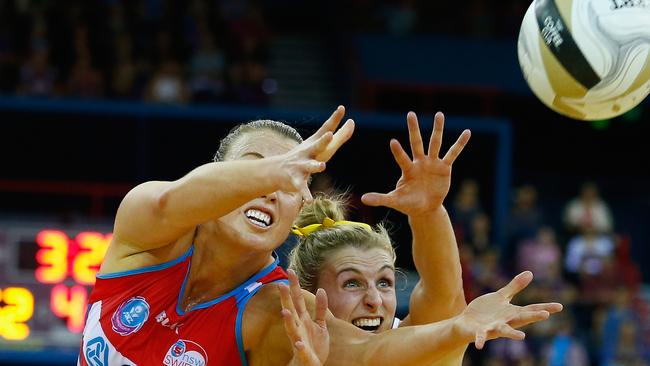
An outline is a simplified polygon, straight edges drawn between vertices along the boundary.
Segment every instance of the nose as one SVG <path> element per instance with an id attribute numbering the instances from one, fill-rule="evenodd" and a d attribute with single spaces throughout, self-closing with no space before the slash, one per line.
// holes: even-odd
<path id="1" fill-rule="evenodd" d="M 366 292 L 364 299 L 364 305 L 369 309 L 375 311 L 380 307 L 382 303 L 382 299 L 380 294 L 378 290 L 374 286 L 370 286 Z"/>
<path id="2" fill-rule="evenodd" d="M 277 192 L 275 192 L 265 195 L 264 195 L 261 197 L 267 200 L 267 201 L 274 202 L 277 200 Z"/>

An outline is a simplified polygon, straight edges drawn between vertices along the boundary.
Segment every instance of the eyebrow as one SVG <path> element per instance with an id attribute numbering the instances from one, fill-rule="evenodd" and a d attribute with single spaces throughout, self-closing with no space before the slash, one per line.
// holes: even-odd
<path id="1" fill-rule="evenodd" d="M 351 267 L 346 267 L 337 272 L 337 276 L 345 272 L 353 272 L 359 274 L 363 274 L 358 269 Z M 395 271 L 395 268 L 389 265 L 383 265 L 378 272 L 380 272 L 384 270 L 384 269 L 388 269 L 392 271 Z"/>

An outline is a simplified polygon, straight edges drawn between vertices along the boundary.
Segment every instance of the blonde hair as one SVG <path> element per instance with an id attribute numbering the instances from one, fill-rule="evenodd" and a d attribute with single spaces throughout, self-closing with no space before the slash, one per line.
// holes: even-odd
<path id="1" fill-rule="evenodd" d="M 311 292 L 315 292 L 321 270 L 328 257 L 335 251 L 349 247 L 367 250 L 377 248 L 385 250 L 390 256 L 394 265 L 396 256 L 390 237 L 386 229 L 381 223 L 370 230 L 360 225 L 339 225 L 328 227 L 323 227 L 304 236 L 298 237 L 298 244 L 294 247 L 289 256 L 289 268 L 295 271 L 298 276 L 301 287 Z M 323 223 L 324 218 L 329 218 L 335 221 L 345 220 L 346 195 L 331 197 L 319 195 L 308 205 L 304 206 L 294 225 L 301 227 L 309 225 Z"/>

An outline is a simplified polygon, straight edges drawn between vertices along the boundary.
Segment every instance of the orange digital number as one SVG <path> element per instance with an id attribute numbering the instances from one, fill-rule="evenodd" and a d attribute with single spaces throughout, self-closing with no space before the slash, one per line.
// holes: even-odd
<path id="1" fill-rule="evenodd" d="M 68 250 L 69 240 L 66 234 L 60 231 L 52 230 L 45 230 L 38 233 L 36 240 L 40 248 L 36 254 L 36 259 L 40 266 L 36 269 L 35 276 L 38 281 L 42 283 L 57 283 L 62 281 L 66 278 L 68 271 Z"/>
<path id="2" fill-rule="evenodd" d="M 0 291 L 0 299 L 5 305 L 0 308 L 0 337 L 9 340 L 24 340 L 30 335 L 30 329 L 26 322 L 32 317 L 34 308 L 34 298 L 32 294 L 28 289 L 17 287 L 10 287 Z"/>
<path id="3" fill-rule="evenodd" d="M 52 290 L 50 300 L 50 305 L 51 309 L 56 316 L 63 318 L 67 318 L 67 328 L 74 333 L 80 333 L 83 329 L 84 325 L 87 301 L 87 292 L 84 286 L 76 285 L 69 289 L 64 284 L 57 284 Z"/>
<path id="4" fill-rule="evenodd" d="M 112 237 L 112 234 L 103 235 L 95 232 L 83 232 L 77 235 L 76 240 L 79 247 L 80 251 L 76 256 L 74 260 L 72 274 L 75 281 L 80 284 L 91 285 L 95 284 L 95 276 L 104 257 L 107 249 Z"/>

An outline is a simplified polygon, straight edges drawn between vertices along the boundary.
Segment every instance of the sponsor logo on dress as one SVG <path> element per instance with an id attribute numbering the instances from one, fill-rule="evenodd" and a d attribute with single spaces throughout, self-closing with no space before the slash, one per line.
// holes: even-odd
<path id="1" fill-rule="evenodd" d="M 144 297 L 136 296 L 122 303 L 116 310 L 111 318 L 112 328 L 115 332 L 123 336 L 129 335 L 138 331 L 148 319 L 150 308 Z"/>
<path id="2" fill-rule="evenodd" d="M 167 327 L 174 331 L 178 334 L 178 329 L 183 324 L 179 322 L 171 323 L 170 324 L 170 320 L 165 311 L 160 312 L 155 318 L 157 322 L 163 326 Z"/>
<path id="3" fill-rule="evenodd" d="M 108 366 L 108 362 L 109 350 L 107 342 L 101 337 L 97 337 L 90 340 L 86 345 L 84 353 L 86 361 L 90 366 Z"/>
<path id="4" fill-rule="evenodd" d="M 163 365 L 176 366 L 206 366 L 208 358 L 204 349 L 198 344 L 192 341 L 186 340 L 177 340 L 168 350 L 163 360 Z"/>

